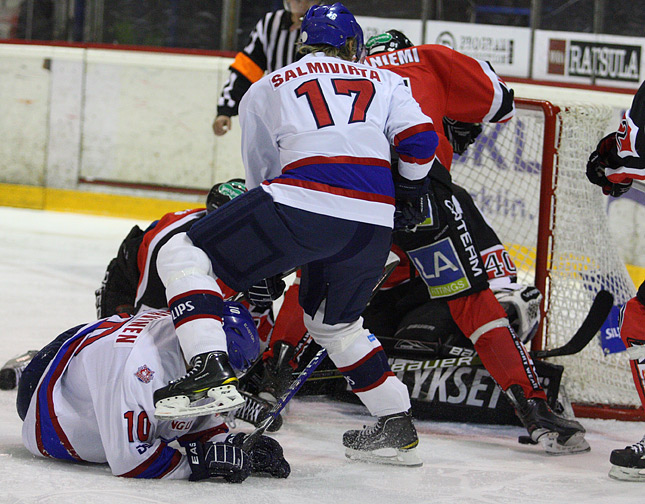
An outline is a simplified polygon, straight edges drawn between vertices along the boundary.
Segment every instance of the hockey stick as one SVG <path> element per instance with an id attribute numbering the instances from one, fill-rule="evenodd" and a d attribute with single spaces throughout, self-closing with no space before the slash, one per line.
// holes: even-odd
<path id="1" fill-rule="evenodd" d="M 562 346 L 548 350 L 544 350 L 530 351 L 529 353 L 532 358 L 542 359 L 552 357 L 573 355 L 579 352 L 586 347 L 586 346 L 601 328 L 613 306 L 613 295 L 606 290 L 602 290 L 597 293 L 588 314 L 580 327 L 567 343 Z M 313 372 L 309 380 L 322 380 L 343 378 L 343 376 L 339 371 L 335 370 L 326 370 Z M 436 357 L 427 360 L 441 360 Z"/>
<path id="2" fill-rule="evenodd" d="M 264 432 L 279 415 L 286 405 L 313 373 L 327 355 L 326 348 L 321 348 L 291 384 L 285 392 L 267 414 L 267 416 L 252 433 L 245 437 L 242 447 L 244 451 L 250 450 Z M 391 252 L 382 274 L 372 291 L 370 301 L 389 277 L 400 261 L 397 256 L 394 260 Z"/>
<path id="3" fill-rule="evenodd" d="M 530 352 L 531 357 L 541 359 L 551 357 L 571 355 L 578 353 L 589 343 L 600 329 L 607 318 L 613 306 L 614 297 L 609 291 L 601 290 L 597 293 L 589 312 L 580 327 L 567 343 L 560 347 L 548 350 L 538 350 Z"/>

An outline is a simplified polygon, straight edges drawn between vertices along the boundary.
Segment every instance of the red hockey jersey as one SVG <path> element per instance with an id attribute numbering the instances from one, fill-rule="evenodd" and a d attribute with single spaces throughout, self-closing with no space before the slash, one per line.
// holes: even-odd
<path id="1" fill-rule="evenodd" d="M 444 116 L 460 121 L 472 123 L 491 122 L 506 122 L 514 116 L 513 92 L 495 72 L 488 62 L 472 58 L 442 45 L 422 45 L 386 53 L 377 54 L 367 58 L 366 62 L 374 67 L 389 69 L 404 78 L 411 88 L 412 94 L 420 105 L 424 113 L 432 118 L 434 125 L 440 125 Z M 439 136 L 439 146 L 437 150 L 437 156 L 443 165 L 449 168 L 452 160 L 452 148 L 440 126 L 435 128 Z"/>

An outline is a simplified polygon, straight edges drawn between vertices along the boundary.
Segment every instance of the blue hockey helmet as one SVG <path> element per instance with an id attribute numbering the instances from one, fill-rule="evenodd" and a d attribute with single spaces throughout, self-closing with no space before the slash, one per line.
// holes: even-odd
<path id="1" fill-rule="evenodd" d="M 206 202 L 206 207 L 208 212 L 215 210 L 236 197 L 247 191 L 244 179 L 236 178 L 228 181 L 219 183 L 214 185 L 209 192 Z"/>
<path id="2" fill-rule="evenodd" d="M 364 54 L 364 48 L 363 31 L 353 15 L 342 3 L 338 2 L 330 6 L 324 5 L 311 7 L 304 16 L 301 27 L 301 43 L 309 45 L 325 44 L 338 48 L 343 48 L 349 38 L 354 38 L 356 42 L 356 61 L 362 61 Z"/>
<path id="3" fill-rule="evenodd" d="M 253 319 L 248 310 L 239 302 L 224 302 L 223 317 L 223 327 L 226 334 L 229 359 L 231 366 L 237 371 L 241 373 L 246 372 L 260 354 L 260 338 Z"/>

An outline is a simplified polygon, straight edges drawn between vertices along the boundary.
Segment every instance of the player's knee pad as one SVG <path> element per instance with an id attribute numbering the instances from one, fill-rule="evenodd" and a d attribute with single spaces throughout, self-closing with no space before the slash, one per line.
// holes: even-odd
<path id="1" fill-rule="evenodd" d="M 195 246 L 186 233 L 179 233 L 171 238 L 164 246 L 160 248 L 157 258 L 157 267 L 159 276 L 166 289 L 176 282 L 192 276 L 212 275 L 212 266 L 208 257 L 202 250 Z"/>
<path id="2" fill-rule="evenodd" d="M 502 325 L 508 325 L 506 313 L 490 289 L 485 289 L 447 302 L 451 315 L 463 334 L 470 338 L 473 343 L 483 334 L 494 327 L 498 327 Z M 506 322 L 500 322 L 501 319 Z M 473 341 L 473 334 L 475 337 Z"/>
<path id="3" fill-rule="evenodd" d="M 509 322 L 507 318 L 499 318 L 484 324 L 478 328 L 470 335 L 470 339 L 473 344 L 477 347 L 477 343 L 484 334 L 491 333 L 494 329 L 501 328 L 508 328 L 510 332 L 510 327 Z M 512 331 L 511 333 L 513 336 L 514 334 Z"/>
<path id="4" fill-rule="evenodd" d="M 341 354 L 350 347 L 356 340 L 362 336 L 364 337 L 370 334 L 362 325 L 363 321 L 361 317 L 354 321 L 349 323 L 341 323 L 332 325 L 326 324 L 323 321 L 325 306 L 324 300 L 313 318 L 305 313 L 303 318 L 305 326 L 316 343 L 326 349 L 332 359 L 335 354 Z"/>

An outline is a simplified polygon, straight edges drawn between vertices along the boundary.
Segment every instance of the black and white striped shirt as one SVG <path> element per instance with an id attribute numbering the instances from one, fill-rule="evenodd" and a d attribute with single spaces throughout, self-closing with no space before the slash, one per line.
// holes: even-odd
<path id="1" fill-rule="evenodd" d="M 218 101 L 217 114 L 231 116 L 238 114 L 238 106 L 241 99 L 253 82 L 257 81 L 266 73 L 270 73 L 299 59 L 301 55 L 297 54 L 297 44 L 300 34 L 300 29 L 290 30 L 292 24 L 291 13 L 282 9 L 267 13 L 256 25 L 250 35 L 249 42 L 242 52 L 238 53 L 230 68 L 231 72 Z"/>

